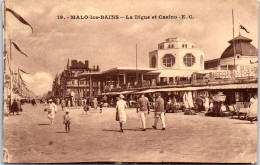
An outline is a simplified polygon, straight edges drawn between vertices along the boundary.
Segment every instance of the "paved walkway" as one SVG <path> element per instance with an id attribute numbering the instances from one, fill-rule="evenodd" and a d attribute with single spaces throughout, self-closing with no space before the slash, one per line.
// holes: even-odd
<path id="1" fill-rule="evenodd" d="M 95 162 L 99 161 L 104 162 L 211 162 L 218 162 L 227 163 L 242 162 L 247 163 L 256 161 L 257 143 L 257 123 L 251 124 L 247 121 L 235 119 L 206 117 L 202 114 L 194 116 L 187 116 L 182 113 L 166 113 L 166 131 L 152 129 L 153 119 L 153 112 L 148 116 L 147 123 L 148 130 L 145 132 L 139 130 L 139 119 L 135 109 L 128 109 L 126 129 L 124 133 L 119 133 L 119 124 L 115 120 L 115 109 L 111 108 L 103 108 L 103 113 L 100 114 L 98 110 L 92 110 L 86 115 L 82 109 L 71 109 L 72 122 L 70 134 L 64 133 L 65 129 L 62 122 L 63 111 L 58 111 L 56 116 L 54 125 L 48 125 L 47 113 L 44 111 L 44 107 L 40 105 L 34 107 L 30 105 L 23 105 L 24 112 L 21 115 L 4 117 L 3 122 L 3 147 L 7 149 L 9 153 L 11 163 L 32 163 Z"/>

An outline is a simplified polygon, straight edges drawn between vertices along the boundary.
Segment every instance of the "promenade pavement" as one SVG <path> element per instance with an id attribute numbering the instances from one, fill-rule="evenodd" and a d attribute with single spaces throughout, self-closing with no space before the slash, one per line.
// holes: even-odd
<path id="1" fill-rule="evenodd" d="M 59 109 L 55 117 L 55 121 L 54 125 L 49 125 L 49 121 L 43 105 L 32 106 L 27 104 L 23 106 L 24 111 L 19 115 L 3 117 L 3 148 L 8 150 L 10 163 L 62 163 L 85 162 L 180 162 L 238 163 L 236 162 L 245 163 L 256 162 L 257 156 L 257 123 L 251 124 L 247 121 L 238 119 L 207 117 L 200 113 L 198 115 L 190 116 L 183 115 L 183 113 L 166 113 L 166 131 L 161 130 L 161 125 L 159 125 L 157 130 L 152 129 L 154 119 L 153 112 L 147 117 L 147 132 L 140 131 L 139 115 L 136 113 L 136 109 L 127 109 L 127 121 L 124 134 L 119 132 L 119 123 L 115 121 L 115 108 L 103 108 L 103 112 L 99 114 L 99 110 L 91 110 L 86 115 L 82 108 L 75 108 L 70 110 L 72 120 L 70 133 L 65 133 L 65 129 L 63 123 L 63 118 L 64 112 Z"/>

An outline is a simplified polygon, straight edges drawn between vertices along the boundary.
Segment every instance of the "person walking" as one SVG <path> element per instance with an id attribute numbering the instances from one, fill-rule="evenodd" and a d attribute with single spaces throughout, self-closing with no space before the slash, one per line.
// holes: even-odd
<path id="1" fill-rule="evenodd" d="M 65 112 L 65 114 L 63 118 L 63 123 L 65 126 L 65 130 L 68 134 L 70 132 L 70 128 L 71 118 L 69 113 L 69 109 L 66 109 Z"/>
<path id="2" fill-rule="evenodd" d="M 87 114 L 90 109 L 88 104 L 86 103 L 83 107 L 83 109 L 86 113 Z"/>
<path id="3" fill-rule="evenodd" d="M 120 125 L 120 132 L 122 133 L 124 132 L 123 128 L 124 130 L 124 125 L 126 122 L 126 113 L 125 108 L 127 108 L 126 102 L 122 99 L 124 99 L 124 97 L 125 96 L 121 95 L 120 94 L 119 99 L 116 104 L 117 113 L 118 117 L 117 117 L 119 121 Z"/>
<path id="4" fill-rule="evenodd" d="M 139 108 L 140 114 L 140 120 L 141 128 L 142 130 L 140 131 L 146 131 L 146 118 L 147 114 L 151 113 L 150 112 L 149 101 L 147 97 L 145 97 L 144 93 L 138 100 L 137 112 L 138 112 L 138 108 Z"/>
<path id="5" fill-rule="evenodd" d="M 57 108 L 55 104 L 55 102 L 54 104 L 52 99 L 50 99 L 49 102 L 48 114 L 48 118 L 49 118 L 51 123 L 50 124 L 50 125 L 54 124 L 55 113 L 57 112 Z"/>
<path id="6" fill-rule="evenodd" d="M 156 93 L 155 108 L 154 119 L 155 117 L 154 121 L 154 125 L 152 127 L 155 129 L 157 129 L 157 125 L 160 117 L 162 124 L 162 130 L 165 130 L 166 129 L 165 120 L 165 115 L 164 104 L 164 100 L 162 98 L 160 93 Z"/>

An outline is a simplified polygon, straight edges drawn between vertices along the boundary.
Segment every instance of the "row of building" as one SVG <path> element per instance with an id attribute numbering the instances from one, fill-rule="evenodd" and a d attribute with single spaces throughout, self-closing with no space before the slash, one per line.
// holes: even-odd
<path id="1" fill-rule="evenodd" d="M 228 41 L 230 45 L 225 49 L 220 58 L 206 61 L 204 53 L 193 44 L 183 39 L 177 38 L 168 38 L 163 42 L 158 44 L 158 48 L 156 50 L 149 52 L 149 67 L 145 68 L 135 67 L 116 67 L 111 69 L 105 70 L 101 72 L 99 66 L 89 68 L 89 64 L 87 60 L 83 63 L 80 61 L 74 60 L 68 61 L 66 69 L 61 74 L 57 74 L 53 82 L 52 93 L 54 97 L 63 98 L 67 97 L 82 98 L 87 98 L 100 95 L 109 95 L 121 93 L 136 92 L 149 89 L 170 89 L 174 92 L 174 89 L 179 89 L 183 87 L 200 87 L 230 84 L 241 84 L 252 83 L 257 84 L 258 76 L 258 50 L 251 44 L 252 40 L 240 35 L 229 41 Z"/>

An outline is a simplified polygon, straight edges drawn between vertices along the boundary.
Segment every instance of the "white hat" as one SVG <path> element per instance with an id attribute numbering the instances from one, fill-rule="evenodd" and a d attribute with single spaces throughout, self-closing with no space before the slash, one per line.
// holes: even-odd
<path id="1" fill-rule="evenodd" d="M 66 109 L 65 112 L 70 112 L 69 109 Z"/>
<path id="2" fill-rule="evenodd" d="M 119 98 L 123 99 L 124 97 L 121 93 L 119 97 Z"/>
<path id="3" fill-rule="evenodd" d="M 49 102 L 52 102 L 54 100 L 50 99 L 49 98 Z"/>

